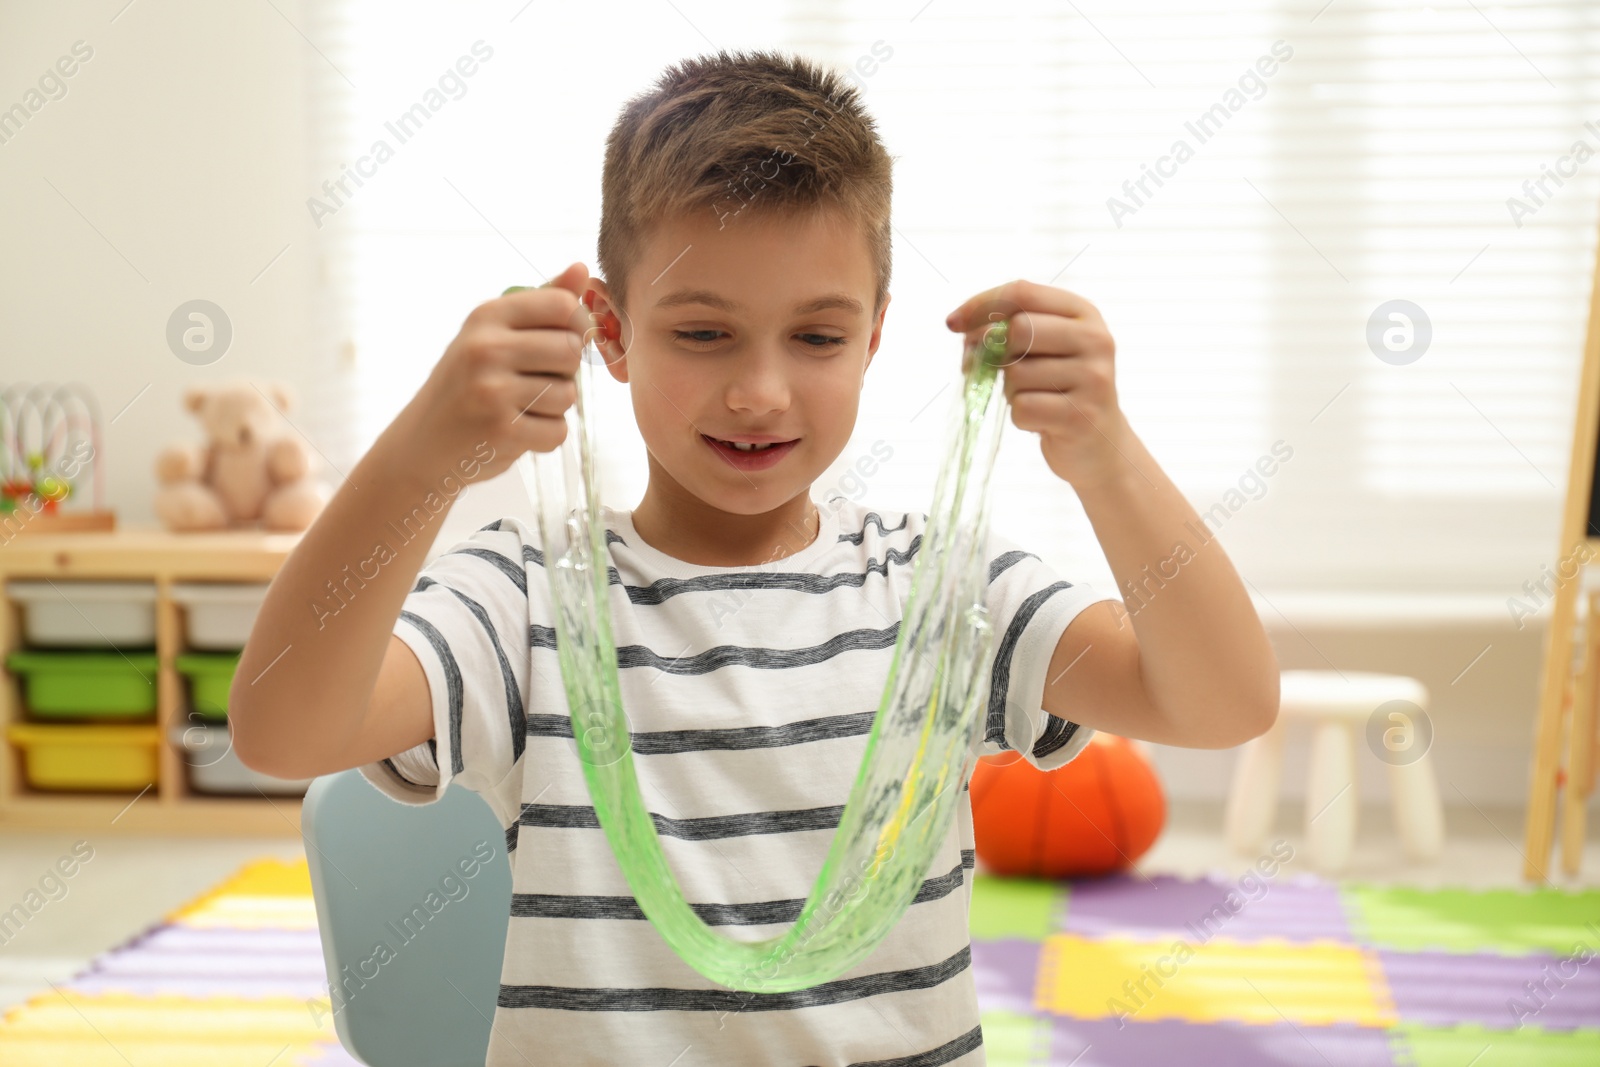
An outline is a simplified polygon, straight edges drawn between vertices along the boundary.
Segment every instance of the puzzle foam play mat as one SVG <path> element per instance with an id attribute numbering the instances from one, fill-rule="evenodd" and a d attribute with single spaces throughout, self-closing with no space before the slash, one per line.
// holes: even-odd
<path id="1" fill-rule="evenodd" d="M 1309 878 L 1186 879 L 1132 874 L 1103 880 L 1053 883 L 976 876 L 972 900 L 972 958 L 988 1063 L 994 1066 L 1130 1067 L 1159 1064 L 1375 1067 L 1593 1067 L 1600 1064 L 1600 892 L 1427 890 L 1332 883 Z M 0 1026 L 0 1066 L 23 1067 L 357 1067 L 335 1038 L 306 865 L 268 860 L 252 864 L 89 967 L 8 1012 Z"/>
<path id="2" fill-rule="evenodd" d="M 1332 883 L 1307 877 L 1186 879 L 1132 874 L 1103 880 L 1061 883 L 976 877 L 972 905 L 973 966 L 990 1066 L 1129 1067 L 1148 1064 L 1337 1065 L 1341 1067 L 1572 1067 L 1600 1065 L 1600 892 L 1427 890 Z"/>
<path id="3" fill-rule="evenodd" d="M 0 1023 L 0 1065 L 7 1067 L 275 1067 L 360 1067 L 340 1047 L 334 1032 L 306 864 L 269 860 L 248 864 L 225 882 L 168 916 L 167 921 L 93 961 L 84 972 L 11 1009 Z"/>

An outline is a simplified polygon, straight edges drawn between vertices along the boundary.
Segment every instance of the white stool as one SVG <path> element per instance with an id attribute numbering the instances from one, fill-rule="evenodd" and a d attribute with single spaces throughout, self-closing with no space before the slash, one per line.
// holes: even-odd
<path id="1" fill-rule="evenodd" d="M 1273 823 L 1282 769 L 1284 736 L 1290 719 L 1308 719 L 1314 726 L 1306 790 L 1305 829 L 1313 865 L 1328 874 L 1346 866 L 1354 842 L 1358 810 L 1355 768 L 1356 743 L 1359 736 L 1389 765 L 1392 809 L 1397 831 L 1412 859 L 1427 860 L 1439 856 L 1444 835 L 1442 802 L 1427 751 L 1433 732 L 1426 716 L 1427 690 L 1417 679 L 1376 673 L 1288 670 L 1281 673 L 1280 714 L 1270 731 L 1246 744 L 1236 767 L 1225 814 L 1226 834 L 1231 847 L 1242 854 L 1261 850 Z M 1394 701 L 1405 702 L 1383 711 L 1383 706 Z"/>

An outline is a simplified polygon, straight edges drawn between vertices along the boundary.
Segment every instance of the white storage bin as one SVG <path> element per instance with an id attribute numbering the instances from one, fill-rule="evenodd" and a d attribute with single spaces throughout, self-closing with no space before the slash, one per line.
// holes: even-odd
<path id="1" fill-rule="evenodd" d="M 188 647 L 203 650 L 237 650 L 245 645 L 268 588 L 267 584 L 180 583 L 172 585 L 171 598 L 186 609 L 186 643 Z"/>
<path id="2" fill-rule="evenodd" d="M 23 638 L 27 644 L 38 647 L 150 647 L 156 643 L 156 588 L 153 582 L 121 581 L 13 580 L 5 584 L 6 595 L 21 606 Z"/>
<path id="3" fill-rule="evenodd" d="M 195 792 L 211 794 L 250 795 L 303 795 L 313 779 L 290 780 L 272 777 L 251 769 L 242 763 L 232 748 L 228 726 L 194 724 L 187 726 L 173 726 L 169 735 L 172 743 L 182 752 L 189 767 L 190 783 Z"/>

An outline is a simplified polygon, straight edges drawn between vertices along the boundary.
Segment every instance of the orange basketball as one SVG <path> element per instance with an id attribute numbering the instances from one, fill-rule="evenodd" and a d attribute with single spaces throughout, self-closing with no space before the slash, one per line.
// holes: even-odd
<path id="1" fill-rule="evenodd" d="M 1097 732 L 1081 753 L 1065 766 L 1049 772 L 1039 771 L 1014 752 L 978 760 L 969 785 L 977 852 L 987 869 L 998 875 L 1056 878 L 1103 874 L 1132 865 L 1157 839 L 1165 822 L 1165 798 L 1153 767 L 1132 742 L 1123 738 Z"/>

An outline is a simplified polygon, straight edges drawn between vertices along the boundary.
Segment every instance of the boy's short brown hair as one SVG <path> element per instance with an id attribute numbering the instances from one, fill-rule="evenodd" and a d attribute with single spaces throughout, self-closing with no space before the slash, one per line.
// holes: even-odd
<path id="1" fill-rule="evenodd" d="M 728 227 L 743 211 L 800 214 L 831 206 L 864 231 L 876 278 L 875 313 L 886 301 L 891 269 L 891 160 L 855 88 L 837 74 L 805 58 L 769 50 L 721 51 L 669 65 L 651 89 L 627 101 L 606 141 L 597 261 L 617 306 L 626 305 L 629 268 L 637 261 L 651 226 L 663 220 L 697 212 Z"/>

